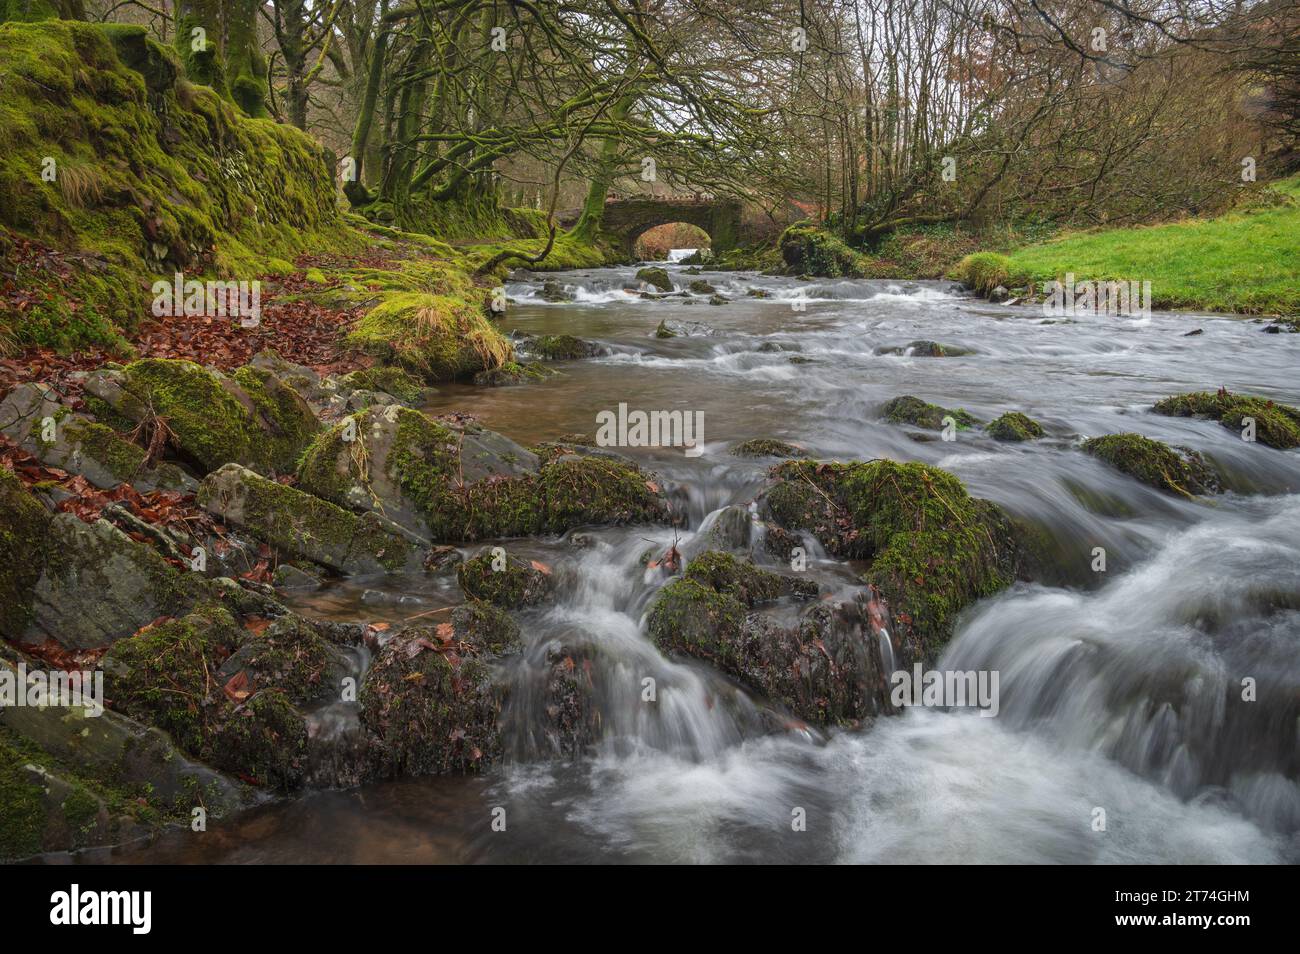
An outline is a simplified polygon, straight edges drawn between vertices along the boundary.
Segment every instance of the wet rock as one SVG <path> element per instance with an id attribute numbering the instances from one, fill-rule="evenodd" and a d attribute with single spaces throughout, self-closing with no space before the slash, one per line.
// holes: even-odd
<path id="1" fill-rule="evenodd" d="M 588 341 L 567 334 L 547 335 L 533 335 L 517 333 L 511 336 L 518 352 L 544 360 L 571 360 L 592 357 L 607 353 L 607 349 Z"/>
<path id="2" fill-rule="evenodd" d="M 769 290 L 758 288 L 749 288 L 746 293 L 747 297 L 759 299 L 767 299 L 772 297 Z"/>
<path id="3" fill-rule="evenodd" d="M 906 661 L 935 659 L 951 635 L 952 620 L 964 607 L 1007 586 L 1021 572 L 1021 550 L 1013 525 L 1001 510 L 989 502 L 970 497 L 961 482 L 949 473 L 923 464 L 878 460 L 845 464 L 792 461 L 773 469 L 774 485 L 764 493 L 761 507 L 774 524 L 788 531 L 811 533 L 833 556 L 869 561 L 865 579 L 876 586 L 896 619 L 895 641 Z"/>
<path id="4" fill-rule="evenodd" d="M 197 502 L 214 515 L 244 529 L 280 551 L 344 573 L 363 574 L 419 569 L 423 555 L 417 541 L 391 522 L 370 511 L 359 516 L 316 496 L 262 477 L 236 464 L 229 464 L 207 477 L 200 486 Z"/>
<path id="5" fill-rule="evenodd" d="M 888 707 L 877 642 L 862 602 L 819 603 L 801 613 L 791 626 L 755 609 L 791 593 L 803 598 L 816 596 L 816 584 L 772 574 L 722 554 L 705 553 L 689 564 L 685 577 L 666 586 L 649 613 L 649 633 L 660 649 L 704 660 L 803 719 L 818 724 L 855 724 Z"/>
<path id="6" fill-rule="evenodd" d="M 1194 336 L 1198 336 L 1204 333 L 1204 329 L 1197 328 L 1183 334 L 1184 337 Z"/>
<path id="7" fill-rule="evenodd" d="M 663 292 L 673 292 L 673 285 L 666 270 L 660 267 L 647 267 L 636 271 L 636 279 L 652 286 Z"/>
<path id="8" fill-rule="evenodd" d="M 988 298 L 991 302 L 998 303 L 1005 303 L 1011 297 L 1010 292 L 1004 285 L 998 285 L 989 292 Z"/>
<path id="9" fill-rule="evenodd" d="M 547 370 L 536 364 L 523 364 L 515 362 L 507 362 L 501 366 L 476 373 L 473 378 L 473 384 L 480 386 L 495 387 L 517 385 L 542 380 L 556 372 Z"/>
<path id="10" fill-rule="evenodd" d="M 1217 492 L 1221 489 L 1216 475 L 1197 452 L 1185 447 L 1175 448 L 1135 433 L 1123 433 L 1084 440 L 1082 447 L 1084 451 L 1128 475 L 1159 490 L 1185 497 Z"/>
<path id="11" fill-rule="evenodd" d="M 1300 447 L 1300 409 L 1263 398 L 1231 393 L 1222 389 L 1217 392 L 1196 392 L 1173 396 L 1154 404 L 1154 412 L 1168 416 L 1195 417 L 1217 420 L 1223 427 L 1236 431 L 1243 431 L 1253 423 L 1256 440 L 1268 446 L 1280 449 Z"/>
<path id="12" fill-rule="evenodd" d="M 544 301 L 551 302 L 569 302 L 573 300 L 573 296 L 569 293 L 561 283 L 554 281 L 545 281 L 539 294 Z"/>
<path id="13" fill-rule="evenodd" d="M 713 306 L 719 306 L 724 305 L 730 302 L 731 300 L 719 294 L 714 294 L 709 299 L 709 304 Z"/>
<path id="14" fill-rule="evenodd" d="M 660 322 L 654 336 L 661 338 L 688 337 L 705 337 L 714 335 L 715 331 L 712 327 L 702 322 L 687 322 L 665 319 Z"/>
<path id="15" fill-rule="evenodd" d="M 902 347 L 881 347 L 876 350 L 877 354 L 907 355 L 914 357 L 948 357 L 969 355 L 975 353 L 969 349 L 928 340 L 915 340 Z"/>
<path id="16" fill-rule="evenodd" d="M 494 604 L 502 608 L 511 609 L 538 604 L 551 597 L 552 583 L 550 570 L 535 562 L 531 563 L 505 553 L 497 548 L 483 551 L 459 565 L 457 572 L 458 583 L 468 598 Z"/>
<path id="17" fill-rule="evenodd" d="M 0 636 L 17 640 L 28 628 L 33 618 L 33 590 L 44 569 L 51 514 L 23 486 L 21 481 L 11 472 L 0 466 Z"/>
<path id="18" fill-rule="evenodd" d="M 0 431 L 25 450 L 49 466 L 82 476 L 91 484 L 102 489 L 109 489 L 126 482 L 143 492 L 157 489 L 193 492 L 195 481 L 174 465 L 166 463 L 146 467 L 146 451 L 102 423 L 93 422 L 61 405 L 57 394 L 42 384 L 18 385 L 0 404 Z"/>
<path id="19" fill-rule="evenodd" d="M 703 295 L 712 295 L 716 294 L 716 288 L 710 283 L 702 279 L 692 280 L 688 285 L 688 290 L 694 294 Z"/>
<path id="20" fill-rule="evenodd" d="M 865 274 L 867 264 L 862 256 L 849 247 L 836 234 L 804 221 L 791 226 L 785 230 L 778 241 L 783 260 L 790 269 L 798 273 L 801 280 L 815 277 L 860 277 Z"/>
<path id="21" fill-rule="evenodd" d="M 719 513 L 710 530 L 710 537 L 713 544 L 722 549 L 739 551 L 748 550 L 752 535 L 752 516 L 748 509 L 740 506 L 733 505 L 725 508 Z"/>
<path id="22" fill-rule="evenodd" d="M 743 457 L 803 458 L 808 456 L 807 452 L 793 444 L 770 438 L 755 438 L 747 440 L 735 445 L 729 450 L 733 456 Z"/>
<path id="23" fill-rule="evenodd" d="M 882 417 L 891 424 L 907 424 L 931 430 L 943 430 L 945 417 L 951 417 L 959 430 L 968 428 L 979 423 L 977 419 L 963 409 L 950 409 L 929 403 L 910 395 L 904 395 L 891 400 L 882 407 Z"/>
<path id="24" fill-rule="evenodd" d="M 396 401 L 408 406 L 418 406 L 425 403 L 437 394 L 437 390 L 426 386 L 417 378 L 400 367 L 382 365 L 350 372 L 339 379 L 338 385 L 343 390 L 377 392 L 391 396 Z"/>
<path id="25" fill-rule="evenodd" d="M 130 421 L 143 424 L 147 430 L 163 420 L 177 451 L 207 473 L 231 461 L 265 473 L 290 472 L 299 455 L 322 426 L 300 394 L 265 367 L 247 365 L 231 377 L 185 360 L 145 359 L 128 364 L 123 370 L 101 369 L 86 378 L 84 389 Z"/>
<path id="26" fill-rule="evenodd" d="M 987 432 L 993 438 L 1001 441 L 1020 442 L 1042 438 L 1044 431 L 1040 424 L 1031 418 L 1019 412 L 1007 412 L 997 418 L 988 425 Z"/>
<path id="27" fill-rule="evenodd" d="M 285 563 L 278 566 L 273 575 L 274 586 L 278 589 L 319 589 L 323 584 L 321 577 L 290 564 Z"/>
<path id="28" fill-rule="evenodd" d="M 366 731 L 371 774 L 378 778 L 477 770 L 500 759 L 503 747 L 498 719 L 502 704 L 500 683 L 494 678 L 494 665 L 501 656 L 519 651 L 519 630 L 507 614 L 489 604 L 478 604 L 455 609 L 448 624 L 408 627 L 393 635 L 383 646 L 367 672 L 360 696 L 362 725 Z"/>
<path id="29" fill-rule="evenodd" d="M 755 350 L 760 353 L 774 353 L 797 352 L 802 351 L 802 346 L 794 342 L 766 341 L 761 344 Z"/>
<path id="30" fill-rule="evenodd" d="M 458 542 L 541 533 L 560 533 L 581 525 L 657 521 L 666 518 L 667 505 L 651 480 L 633 465 L 607 456 L 552 453 L 545 460 L 504 437 L 465 419 L 435 419 L 402 407 L 367 412 L 324 433 L 304 456 L 299 472 L 301 488 L 343 506 L 377 512 L 426 540 Z"/>

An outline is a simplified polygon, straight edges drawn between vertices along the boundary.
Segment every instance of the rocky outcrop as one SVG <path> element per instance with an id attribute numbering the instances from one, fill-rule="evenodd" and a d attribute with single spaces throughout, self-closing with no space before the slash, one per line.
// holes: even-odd
<path id="1" fill-rule="evenodd" d="M 0 404 L 0 432 L 47 465 L 81 476 L 98 488 L 109 489 L 128 482 L 142 492 L 158 489 L 192 491 L 196 483 L 175 465 L 164 463 L 147 467 L 146 451 L 103 423 L 94 422 L 62 405 L 57 394 L 43 384 L 28 383 L 17 386 Z"/>
<path id="2" fill-rule="evenodd" d="M 236 371 L 232 377 L 187 361 L 144 358 L 120 370 L 104 368 L 86 377 L 85 390 L 124 417 L 151 430 L 162 425 L 178 453 L 206 473 L 233 462 L 267 474 L 288 473 L 307 444 L 322 426 L 298 392 L 266 367 L 251 364 Z"/>
<path id="3" fill-rule="evenodd" d="M 203 480 L 196 501 L 214 515 L 245 530 L 284 553 L 348 574 L 368 574 L 417 570 L 422 564 L 423 550 L 419 542 L 396 525 L 373 512 L 355 514 L 328 501 L 261 476 L 237 464 L 228 464 Z"/>
<path id="4" fill-rule="evenodd" d="M 434 419 L 404 407 L 369 410 L 321 435 L 304 456 L 298 473 L 301 488 L 339 505 L 381 514 L 425 540 L 456 542 L 567 531 L 581 525 L 663 521 L 669 510 L 655 483 L 633 465 L 607 456 L 551 452 L 545 459 L 501 435 L 461 418 Z"/>

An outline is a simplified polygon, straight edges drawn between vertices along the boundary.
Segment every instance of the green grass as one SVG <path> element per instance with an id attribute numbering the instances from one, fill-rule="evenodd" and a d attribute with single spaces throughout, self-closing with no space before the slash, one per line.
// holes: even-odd
<path id="1" fill-rule="evenodd" d="M 1032 281 L 1039 285 L 1073 272 L 1076 281 L 1151 280 L 1152 307 L 1252 314 L 1291 314 L 1300 312 L 1300 175 L 1274 183 L 1262 191 L 1252 207 L 1209 219 L 1196 219 L 1149 227 L 1100 230 L 1068 234 L 1048 242 L 1024 247 L 1001 257 L 987 252 L 965 258 L 951 276 L 983 290 L 993 272 L 1008 287 Z"/>

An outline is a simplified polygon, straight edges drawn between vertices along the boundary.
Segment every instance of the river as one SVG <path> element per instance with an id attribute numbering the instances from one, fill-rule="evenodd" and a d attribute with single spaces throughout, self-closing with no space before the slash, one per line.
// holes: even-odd
<path id="1" fill-rule="evenodd" d="M 428 778 L 322 792 L 263 807 L 201 834 L 170 832 L 150 845 L 82 853 L 87 862 L 866 862 L 1232 863 L 1300 861 L 1300 455 L 1249 443 L 1215 423 L 1150 414 L 1153 401 L 1181 391 L 1227 388 L 1300 404 L 1300 337 L 1261 334 L 1261 324 L 1225 317 L 1155 314 L 1147 318 L 1083 316 L 1049 322 L 1038 307 L 989 305 L 943 282 L 811 281 L 714 272 L 688 277 L 676 262 L 667 267 L 679 286 L 699 276 L 732 301 L 715 308 L 703 297 L 646 300 L 624 290 L 634 268 L 552 274 L 576 300 L 544 303 L 538 281 L 512 282 L 506 327 L 532 333 L 571 333 L 607 346 L 609 355 L 555 365 L 562 373 L 536 384 L 501 388 L 443 387 L 429 411 L 463 411 L 525 444 L 596 429 L 596 412 L 617 407 L 704 412 L 705 452 L 694 458 L 670 447 L 626 450 L 690 499 L 687 528 L 618 528 L 506 544 L 553 567 L 561 583 L 556 604 L 520 616 L 527 650 L 501 674 L 515 687 L 504 716 L 509 760 L 481 777 Z M 1001 672 L 999 717 L 917 708 L 854 732 L 769 731 L 758 705 L 705 666 L 664 659 L 644 636 L 643 615 L 666 576 L 642 567 L 641 554 L 678 543 L 689 554 L 720 508 L 752 500 L 769 462 L 735 458 L 729 445 L 753 436 L 787 439 L 826 459 L 916 458 L 957 473 L 972 491 L 1047 529 L 1058 557 L 1050 581 L 1017 585 L 967 611 L 940 667 Z M 535 728 L 533 686 L 557 645 L 600 644 L 594 683 L 604 734 L 597 752 L 579 762 L 555 757 Z M 1078 438 L 1130 430 L 1207 453 L 1226 477 L 1230 492 L 1203 500 L 1174 499 L 1118 474 L 1078 451 Z M 421 578 L 342 582 L 293 602 L 297 610 L 336 618 L 397 621 L 459 600 L 455 587 Z M 1018 409 L 1043 422 L 1047 437 L 1009 445 L 966 430 L 951 443 L 879 421 L 880 404 L 903 393 L 989 418 Z M 935 358 L 887 352 L 920 338 L 969 349 L 968 356 Z M 827 583 L 850 583 L 857 568 L 815 553 L 810 571 Z M 659 340 L 652 333 L 661 320 L 705 323 L 713 333 Z M 1255 709 L 1231 704 L 1246 677 L 1257 682 Z M 658 703 L 647 707 L 639 694 L 647 674 L 660 686 Z M 1106 550 L 1106 571 L 1093 571 L 1095 547 Z"/>

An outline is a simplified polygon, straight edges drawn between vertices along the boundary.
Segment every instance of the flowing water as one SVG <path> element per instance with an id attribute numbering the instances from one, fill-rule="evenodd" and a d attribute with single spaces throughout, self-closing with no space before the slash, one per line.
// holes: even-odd
<path id="1" fill-rule="evenodd" d="M 354 862 L 581 861 L 1102 862 L 1293 862 L 1300 859 L 1300 455 L 1249 443 L 1216 423 L 1151 415 L 1153 400 L 1184 391 L 1227 388 L 1300 404 L 1300 340 L 1239 319 L 1178 315 L 1045 321 L 1040 308 L 989 305 L 942 283 L 788 279 L 704 272 L 731 304 L 712 308 L 704 297 L 646 300 L 627 290 L 632 268 L 558 274 L 576 300 L 552 305 L 537 297 L 541 282 L 512 282 L 508 328 L 534 333 L 569 332 L 605 345 L 606 356 L 557 365 L 562 374 L 533 385 L 495 389 L 444 387 L 430 411 L 465 411 L 524 444 L 596 430 L 596 412 L 617 407 L 704 412 L 704 453 L 690 458 L 679 447 L 625 450 L 684 494 L 690 514 L 687 528 L 619 528 L 507 543 L 513 552 L 547 561 L 560 583 L 558 602 L 520 617 L 527 650 L 501 674 L 512 686 L 504 719 L 509 759 L 481 777 L 429 778 L 316 793 L 258 810 L 203 834 L 173 833 L 150 845 L 82 855 L 88 861 Z M 1015 586 L 966 612 L 939 668 L 998 670 L 1000 715 L 915 708 L 852 733 L 776 727 L 767 708 L 704 666 L 664 659 L 644 636 L 643 615 L 665 578 L 640 560 L 677 542 L 689 556 L 721 507 L 752 502 L 768 462 L 729 456 L 731 443 L 754 436 L 787 439 L 826 459 L 916 458 L 956 473 L 972 491 L 1047 529 L 1056 557 L 1051 580 Z M 1206 453 L 1223 474 L 1230 492 L 1194 502 L 1163 495 L 1115 472 L 1077 450 L 1079 437 L 1133 430 Z M 562 758 L 538 728 L 536 686 L 553 658 L 583 643 L 601 647 L 593 679 L 604 735 L 594 755 Z M 459 601 L 455 585 L 428 579 L 346 581 L 296 601 L 296 609 L 331 618 L 398 621 Z M 879 405 L 904 393 L 990 419 L 1006 410 L 1022 410 L 1045 424 L 1046 439 L 1014 446 L 966 430 L 950 443 L 879 422 Z M 809 571 L 830 587 L 852 585 L 857 568 L 816 554 Z M 971 349 L 969 356 L 935 359 L 906 353 L 917 338 Z M 665 340 L 652 336 L 662 318 L 702 333 Z M 319 716 L 320 731 L 346 733 L 346 713 Z M 1242 679 L 1255 679 L 1257 702 L 1241 703 Z M 640 699 L 646 676 L 659 686 L 654 706 Z M 1095 547 L 1106 550 L 1106 571 L 1093 571 Z M 505 808 L 506 831 L 492 830 L 495 808 Z M 792 830 L 802 808 L 807 830 Z M 670 263 L 679 286 L 690 279 Z"/>

